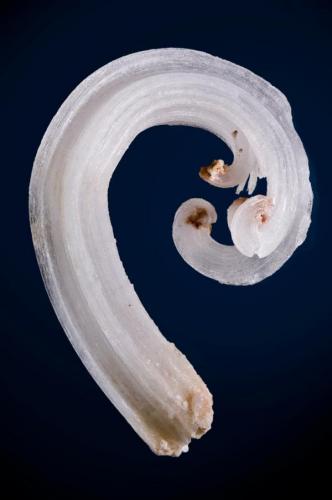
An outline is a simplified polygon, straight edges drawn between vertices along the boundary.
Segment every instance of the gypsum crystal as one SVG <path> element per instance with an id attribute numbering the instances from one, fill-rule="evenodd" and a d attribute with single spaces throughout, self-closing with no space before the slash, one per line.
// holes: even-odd
<path id="1" fill-rule="evenodd" d="M 110 221 L 107 193 L 112 173 L 135 137 L 147 128 L 161 124 L 194 126 L 210 131 L 228 144 L 235 156 L 232 165 L 226 166 L 221 159 L 200 170 L 200 176 L 211 184 L 221 187 L 236 187 L 239 194 L 249 178 L 248 191 L 252 194 L 258 177 L 267 177 L 267 195 L 236 199 L 228 211 L 228 221 L 235 246 L 220 245 L 210 237 L 210 229 L 216 218 L 215 208 L 205 200 L 193 199 L 182 204 L 176 213 L 173 226 L 173 236 L 176 247 L 186 262 L 199 272 L 221 282 L 242 285 L 255 283 L 274 273 L 304 240 L 309 226 L 312 200 L 307 160 L 302 144 L 293 127 L 290 107 L 285 97 L 273 86 L 244 68 L 202 52 L 171 48 L 145 51 L 120 58 L 101 68 L 81 83 L 64 102 L 48 127 L 35 158 L 29 192 L 30 220 L 34 246 L 44 282 L 54 309 L 69 339 L 85 366 L 103 391 L 143 440 L 156 454 L 178 456 L 187 449 L 192 437 L 197 438 L 210 429 L 213 416 L 211 394 L 186 358 L 164 338 L 145 310 L 127 277 L 119 256 Z"/>

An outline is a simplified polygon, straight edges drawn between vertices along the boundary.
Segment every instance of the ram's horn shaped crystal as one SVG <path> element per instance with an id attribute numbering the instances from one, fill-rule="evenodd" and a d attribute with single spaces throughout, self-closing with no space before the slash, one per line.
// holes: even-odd
<path id="1" fill-rule="evenodd" d="M 230 207 L 227 215 L 234 246 L 222 245 L 210 237 L 211 226 L 216 220 L 216 211 L 210 203 L 201 199 L 192 199 L 182 204 L 176 213 L 173 226 L 174 243 L 184 260 L 199 272 L 223 283 L 242 285 L 256 283 L 275 272 L 304 240 L 310 223 L 312 199 L 307 158 L 301 142 L 293 127 L 290 106 L 282 93 L 261 78 L 241 67 L 203 52 L 172 48 L 146 51 L 123 57 L 101 68 L 81 83 L 65 101 L 48 127 L 35 159 L 30 186 L 30 219 L 34 246 L 45 285 L 56 313 L 72 344 L 86 367 L 104 392 L 139 435 L 156 454 L 177 456 L 187 450 L 190 440 L 201 436 L 210 428 L 213 415 L 211 394 L 184 355 L 165 339 L 145 310 L 127 277 L 119 256 L 110 221 L 107 192 L 112 173 L 135 137 L 147 128 L 161 124 L 194 126 L 210 131 L 229 145 L 235 159 L 230 166 L 218 158 L 200 169 L 199 176 L 212 185 L 224 188 L 237 186 L 238 195 L 247 184 L 247 196 L 238 197 Z M 251 196 L 258 178 L 267 178 L 267 194 Z"/>

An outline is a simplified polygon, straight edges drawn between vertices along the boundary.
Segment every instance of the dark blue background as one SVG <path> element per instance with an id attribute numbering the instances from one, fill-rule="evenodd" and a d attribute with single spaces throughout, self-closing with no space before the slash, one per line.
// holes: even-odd
<path id="1" fill-rule="evenodd" d="M 2 421 L 3 478 L 11 487 L 8 499 L 16 496 L 50 499 L 75 498 L 89 499 L 180 498 L 193 493 L 207 499 L 283 498 L 290 494 L 299 499 L 305 492 L 318 499 L 331 495 L 330 479 L 332 355 L 331 328 L 331 249 L 330 166 L 331 12 L 328 1 L 307 1 L 251 2 L 158 2 L 148 5 L 110 2 L 11 2 L 2 8 L 1 86 L 3 99 L 1 117 L 1 192 L 2 210 L 1 229 Z M 234 197 L 234 190 L 218 190 L 199 180 L 198 167 L 217 157 L 231 160 L 230 151 L 213 136 L 201 130 L 182 127 L 160 127 L 146 131 L 130 147 L 111 181 L 109 203 L 120 253 L 129 276 L 145 306 L 166 337 L 185 352 L 214 395 L 215 418 L 213 428 L 204 438 L 191 444 L 190 452 L 178 459 L 154 457 L 100 391 L 75 354 L 55 316 L 43 286 L 32 247 L 28 219 L 28 186 L 34 155 L 48 123 L 64 99 L 81 80 L 102 65 L 118 57 L 139 50 L 172 46 L 204 50 L 249 68 L 283 90 L 292 105 L 295 124 L 308 153 L 315 196 L 312 227 L 306 241 L 276 275 L 253 287 L 225 287 L 196 273 L 178 256 L 171 238 L 172 219 L 179 204 L 190 197 L 202 197 L 214 203 L 220 216 L 212 234 L 221 242 L 229 241 L 225 218 L 226 208 Z"/>

